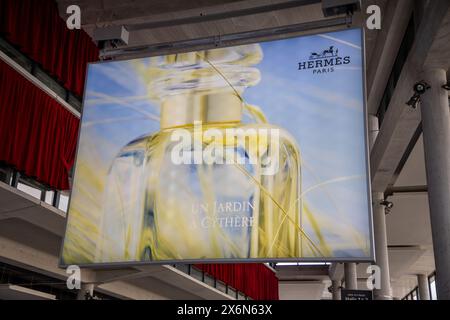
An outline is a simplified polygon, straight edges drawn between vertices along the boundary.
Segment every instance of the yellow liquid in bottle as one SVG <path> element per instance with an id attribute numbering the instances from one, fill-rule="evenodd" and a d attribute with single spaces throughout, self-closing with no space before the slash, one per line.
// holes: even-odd
<path id="1" fill-rule="evenodd" d="M 161 130 L 157 133 L 136 139 L 123 148 L 111 165 L 102 225 L 102 239 L 95 259 L 103 262 L 114 261 L 167 261 L 183 259 L 234 259 L 295 258 L 302 257 L 305 236 L 302 230 L 301 211 L 301 167 L 299 149 L 294 139 L 283 129 L 267 124 L 243 124 L 240 119 L 244 103 L 239 93 L 247 85 L 255 85 L 259 80 L 259 71 L 248 66 L 258 62 L 262 57 L 255 46 L 241 46 L 236 54 L 227 49 L 214 50 L 198 53 L 169 56 L 146 73 L 151 82 L 150 91 L 166 97 L 162 100 Z M 266 121 L 263 113 L 256 107 L 246 105 L 248 113 L 260 121 Z M 180 129 L 190 138 L 184 144 L 173 138 Z M 193 160 L 188 163 L 174 163 L 174 149 L 180 158 Z M 211 62 L 200 64 L 198 57 L 216 60 L 218 67 Z M 204 121 L 200 129 L 195 126 L 195 121 Z M 238 131 L 230 134 L 230 128 Z"/>

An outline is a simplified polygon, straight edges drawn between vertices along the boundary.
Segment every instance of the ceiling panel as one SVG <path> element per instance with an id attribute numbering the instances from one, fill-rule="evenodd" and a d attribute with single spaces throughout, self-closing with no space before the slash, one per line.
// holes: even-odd
<path id="1" fill-rule="evenodd" d="M 325 289 L 326 283 L 321 281 L 299 281 L 295 282 L 279 282 L 279 296 L 280 300 L 320 300 L 322 297 L 324 289 Z"/>
<path id="2" fill-rule="evenodd" d="M 59 4 L 61 14 L 66 10 L 62 10 L 70 5 L 76 4 L 79 5 L 82 11 L 84 23 L 101 23 L 108 22 L 112 20 L 120 20 L 146 16 L 164 14 L 188 10 L 203 9 L 220 5 L 224 5 L 235 2 L 244 2 L 241 0 L 198 0 L 194 1 L 176 0 L 150 0 L 129 0 L 125 1 L 119 0 L 56 0 Z"/>
<path id="3" fill-rule="evenodd" d="M 404 248 L 390 248 L 389 251 L 390 273 L 391 279 L 397 279 L 401 277 L 406 274 L 410 274 L 411 270 L 410 270 L 413 265 L 425 254 L 426 250 L 419 247 L 406 247 Z"/>
<path id="4" fill-rule="evenodd" d="M 394 204 L 394 208 L 392 209 L 390 214 L 386 216 L 388 244 L 391 246 L 428 246 L 432 245 L 431 228 L 427 194 L 401 194 L 391 197 L 390 199 Z"/>
<path id="5" fill-rule="evenodd" d="M 423 186 L 427 185 L 426 173 L 425 164 L 424 153 L 423 136 L 421 135 L 412 151 L 401 172 L 395 184 L 396 187 L 409 186 Z"/>

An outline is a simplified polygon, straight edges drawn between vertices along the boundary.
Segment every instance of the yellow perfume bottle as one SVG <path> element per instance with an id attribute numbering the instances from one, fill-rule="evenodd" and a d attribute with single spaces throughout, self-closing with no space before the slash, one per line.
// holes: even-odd
<path id="1" fill-rule="evenodd" d="M 259 108 L 246 104 L 242 99 L 243 90 L 260 82 L 260 71 L 254 67 L 264 57 L 258 44 L 151 58 L 148 64 L 137 64 L 139 72 L 148 85 L 150 96 L 161 108 L 160 131 L 131 142 L 121 150 L 111 166 L 101 229 L 102 239 L 97 251 L 97 260 L 102 262 L 117 261 L 170 261 L 182 259 L 238 259 L 293 258 L 302 257 L 304 237 L 301 220 L 301 170 L 299 149 L 293 137 L 283 129 L 266 123 Z M 260 121 L 247 124 L 243 122 L 244 111 Z"/>

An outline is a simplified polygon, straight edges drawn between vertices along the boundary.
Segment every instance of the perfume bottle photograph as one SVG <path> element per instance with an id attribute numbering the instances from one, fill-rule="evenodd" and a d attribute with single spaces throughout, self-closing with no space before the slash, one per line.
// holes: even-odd
<path id="1" fill-rule="evenodd" d="M 254 66 L 262 60 L 262 50 L 258 45 L 208 50 L 201 52 L 173 55 L 151 59 L 148 66 L 141 65 L 137 67 L 148 86 L 149 94 L 160 105 L 160 131 L 129 142 L 115 158 L 109 173 L 103 219 L 104 236 L 100 249 L 101 260 L 125 253 L 125 257 L 140 260 L 217 259 L 223 258 L 238 259 L 266 257 L 296 257 L 300 255 L 303 238 L 301 232 L 300 169 L 300 152 L 294 138 L 283 129 L 265 123 L 243 124 L 242 119 L 246 104 L 241 97 L 247 87 L 256 85 L 260 79 L 260 73 Z M 118 233 L 123 234 L 122 247 L 117 254 L 108 247 Z M 203 157 L 205 150 L 216 156 L 208 164 Z M 181 154 L 175 154 L 186 161 L 176 161 L 173 151 L 181 144 Z M 277 165 L 273 173 L 264 173 L 265 168 Z M 184 134 L 189 137 L 183 142 L 177 141 L 176 137 Z M 273 163 L 266 163 L 271 154 Z"/>
<path id="2" fill-rule="evenodd" d="M 90 64 L 68 225 L 62 255 L 63 263 L 95 263 L 209 261 L 291 261 L 351 258 L 364 260 L 372 254 L 368 195 L 363 90 L 360 80 L 362 69 L 360 29 L 329 33 L 326 38 L 318 35 L 155 56 L 146 58 Z M 307 68 L 299 69 L 298 63 L 313 67 L 328 59 L 347 62 L 333 66 L 333 72 L 316 72 Z M 324 55 L 310 53 L 313 45 L 324 49 Z M 341 45 L 345 39 L 350 45 Z"/>

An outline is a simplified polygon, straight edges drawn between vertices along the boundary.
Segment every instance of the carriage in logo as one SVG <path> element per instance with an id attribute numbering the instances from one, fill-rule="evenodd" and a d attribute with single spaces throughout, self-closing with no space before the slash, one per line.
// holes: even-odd
<path id="1" fill-rule="evenodd" d="M 330 58 L 337 57 L 338 55 L 338 49 L 333 46 L 330 46 L 329 48 L 319 53 L 315 52 L 312 52 L 310 58 L 308 59 L 313 60 L 317 59 Z"/>

